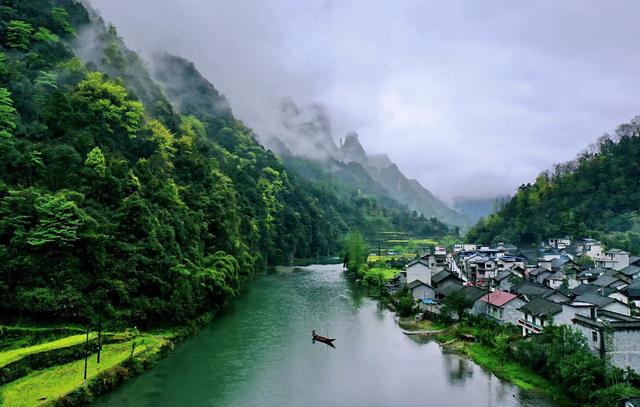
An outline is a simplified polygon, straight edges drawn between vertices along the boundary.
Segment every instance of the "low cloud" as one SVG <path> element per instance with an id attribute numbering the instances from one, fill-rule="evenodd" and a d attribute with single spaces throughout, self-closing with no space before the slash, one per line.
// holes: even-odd
<path id="1" fill-rule="evenodd" d="M 260 134 L 274 132 L 282 97 L 291 96 L 301 107 L 317 103 L 327 110 L 334 140 L 351 130 L 356 130 L 364 147 L 372 153 L 387 153 L 409 177 L 415 178 L 444 198 L 510 193 L 556 162 L 569 160 L 601 134 L 640 112 L 638 71 L 640 27 L 635 20 L 640 13 L 640 3 L 633 0 L 606 2 L 583 0 L 521 2 L 460 0 L 451 2 L 403 0 L 392 4 L 382 0 L 329 1 L 320 0 L 300 2 L 295 0 L 212 2 L 208 0 L 91 0 L 107 21 L 113 22 L 131 47 L 144 52 L 162 49 L 191 59 L 228 98 L 236 114 Z"/>

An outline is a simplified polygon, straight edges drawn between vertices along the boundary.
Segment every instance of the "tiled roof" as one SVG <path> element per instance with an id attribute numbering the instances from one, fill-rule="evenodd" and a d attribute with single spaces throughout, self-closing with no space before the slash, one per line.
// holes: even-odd
<path id="1" fill-rule="evenodd" d="M 630 298 L 635 299 L 640 299 L 640 280 L 636 280 L 626 288 L 628 294 Z"/>
<path id="2" fill-rule="evenodd" d="M 527 280 L 523 280 L 522 282 L 518 283 L 511 287 L 510 291 L 516 293 L 531 296 L 541 296 L 553 293 L 554 291 L 550 288 Z"/>
<path id="3" fill-rule="evenodd" d="M 407 285 L 408 288 L 411 289 L 415 288 L 422 285 L 432 288 L 431 286 L 426 283 L 425 283 L 418 279 L 416 279 Z"/>
<path id="4" fill-rule="evenodd" d="M 512 275 L 513 274 L 511 271 L 507 270 L 499 272 L 494 279 L 497 281 L 500 281 Z"/>
<path id="5" fill-rule="evenodd" d="M 487 291 L 479 288 L 478 287 L 468 286 L 464 286 L 463 291 L 467 298 L 474 302 L 481 298 L 483 295 L 487 293 Z"/>
<path id="6" fill-rule="evenodd" d="M 437 284 L 441 282 L 450 276 L 454 275 L 452 274 L 446 270 L 443 270 L 439 272 L 432 276 L 432 283 L 437 285 Z"/>
<path id="7" fill-rule="evenodd" d="M 524 305 L 519 309 L 530 314 L 538 316 L 552 316 L 557 314 L 562 311 L 562 306 L 559 304 L 539 298 L 536 298 L 529 303 Z"/>
<path id="8" fill-rule="evenodd" d="M 497 290 L 493 292 L 488 293 L 481 298 L 481 300 L 495 306 L 500 307 L 504 306 L 506 304 L 517 297 L 516 295 L 502 291 Z"/>
<path id="9" fill-rule="evenodd" d="M 421 259 L 417 259 L 410 262 L 406 265 L 406 268 L 408 268 L 419 263 L 424 265 L 428 267 L 429 267 L 429 264 L 423 260 Z"/>
<path id="10" fill-rule="evenodd" d="M 541 267 L 539 267 L 533 270 L 528 273 L 531 276 L 536 276 L 540 274 L 545 272 L 549 272 L 550 271 L 546 269 Z"/>
<path id="11" fill-rule="evenodd" d="M 463 285 L 459 283 L 452 281 L 448 281 L 441 285 L 436 288 L 436 292 L 446 297 L 455 291 L 463 289 Z"/>
<path id="12" fill-rule="evenodd" d="M 561 271 L 558 271 L 546 277 L 545 278 L 545 279 L 552 280 L 564 280 L 565 276 Z"/>
<path id="13" fill-rule="evenodd" d="M 635 274 L 640 272 L 640 267 L 635 265 L 630 265 L 620 270 L 620 273 L 630 277 L 634 275 Z"/>
<path id="14" fill-rule="evenodd" d="M 615 277 L 604 275 L 603 275 L 593 282 L 594 285 L 602 286 L 603 287 L 607 287 L 619 281 L 621 281 L 620 279 Z"/>
<path id="15" fill-rule="evenodd" d="M 602 296 L 596 293 L 586 293 L 575 298 L 575 300 L 581 302 L 585 302 L 590 303 L 596 305 L 600 307 L 608 305 L 616 301 L 615 299 L 607 297 Z"/>
<path id="16" fill-rule="evenodd" d="M 571 291 L 576 295 L 580 295 L 591 292 L 596 292 L 601 287 L 591 284 L 580 284 L 572 289 Z"/>

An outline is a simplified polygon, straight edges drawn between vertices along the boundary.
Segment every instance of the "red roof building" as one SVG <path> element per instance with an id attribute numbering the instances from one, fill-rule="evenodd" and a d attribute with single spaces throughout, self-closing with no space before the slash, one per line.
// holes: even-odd
<path id="1" fill-rule="evenodd" d="M 507 292 L 496 290 L 485 295 L 480 299 L 487 303 L 497 307 L 503 307 L 503 306 L 517 297 L 516 295 Z"/>

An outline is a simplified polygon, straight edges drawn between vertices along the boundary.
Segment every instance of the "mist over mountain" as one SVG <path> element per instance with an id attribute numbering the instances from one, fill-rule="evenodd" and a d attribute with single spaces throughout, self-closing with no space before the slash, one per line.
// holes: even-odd
<path id="1" fill-rule="evenodd" d="M 471 223 L 474 224 L 479 220 L 492 214 L 499 210 L 509 201 L 510 197 L 507 195 L 500 195 L 502 196 L 482 197 L 477 198 L 469 197 L 455 197 L 453 200 L 453 207 L 460 212 L 467 216 Z"/>
<path id="2" fill-rule="evenodd" d="M 280 155 L 292 155 L 322 162 L 329 171 L 334 171 L 336 161 L 348 164 L 356 164 L 362 168 L 374 182 L 380 185 L 386 196 L 427 217 L 435 217 L 455 226 L 466 226 L 470 222 L 464 215 L 449 207 L 435 196 L 417 180 L 407 178 L 396 164 L 386 154 L 369 155 L 361 144 L 358 132 L 352 131 L 340 138 L 337 146 L 332 132 L 331 119 L 323 105 L 315 104 L 300 108 L 290 96 L 281 101 L 279 111 L 282 130 L 277 134 L 270 134 L 264 137 L 260 136 L 265 146 Z M 344 170 L 337 173 L 344 174 Z M 377 194 L 378 199 L 382 196 Z"/>

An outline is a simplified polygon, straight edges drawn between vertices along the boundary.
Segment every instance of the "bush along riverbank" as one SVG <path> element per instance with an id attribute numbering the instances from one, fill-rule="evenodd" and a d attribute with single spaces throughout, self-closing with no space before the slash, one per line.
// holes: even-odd
<path id="1" fill-rule="evenodd" d="M 97 396 L 115 389 L 118 385 L 152 367 L 163 357 L 173 350 L 178 343 L 198 332 L 200 328 L 212 322 L 214 313 L 207 313 L 183 326 L 162 331 L 140 332 L 128 330 L 117 332 L 107 332 L 102 335 L 101 341 L 100 364 L 97 360 L 98 348 L 97 332 L 87 332 L 75 327 L 40 328 L 28 327 L 0 327 L 0 405 L 20 407 L 41 406 L 76 406 L 89 404 Z M 87 355 L 87 380 L 84 379 L 85 357 Z"/>
<path id="2" fill-rule="evenodd" d="M 621 400 L 632 397 L 640 397 L 640 376 L 630 370 L 622 370 L 612 366 L 589 351 L 585 339 L 582 335 L 566 326 L 547 326 L 543 333 L 530 338 L 522 338 L 519 329 L 512 325 L 501 325 L 482 316 L 465 315 L 462 321 L 454 323 L 450 320 L 422 321 L 413 326 L 429 326 L 442 329 L 433 336 L 444 348 L 467 356 L 480 366 L 490 371 L 498 377 L 515 385 L 524 390 L 540 394 L 562 406 L 580 406 L 603 407 L 615 406 Z"/>

